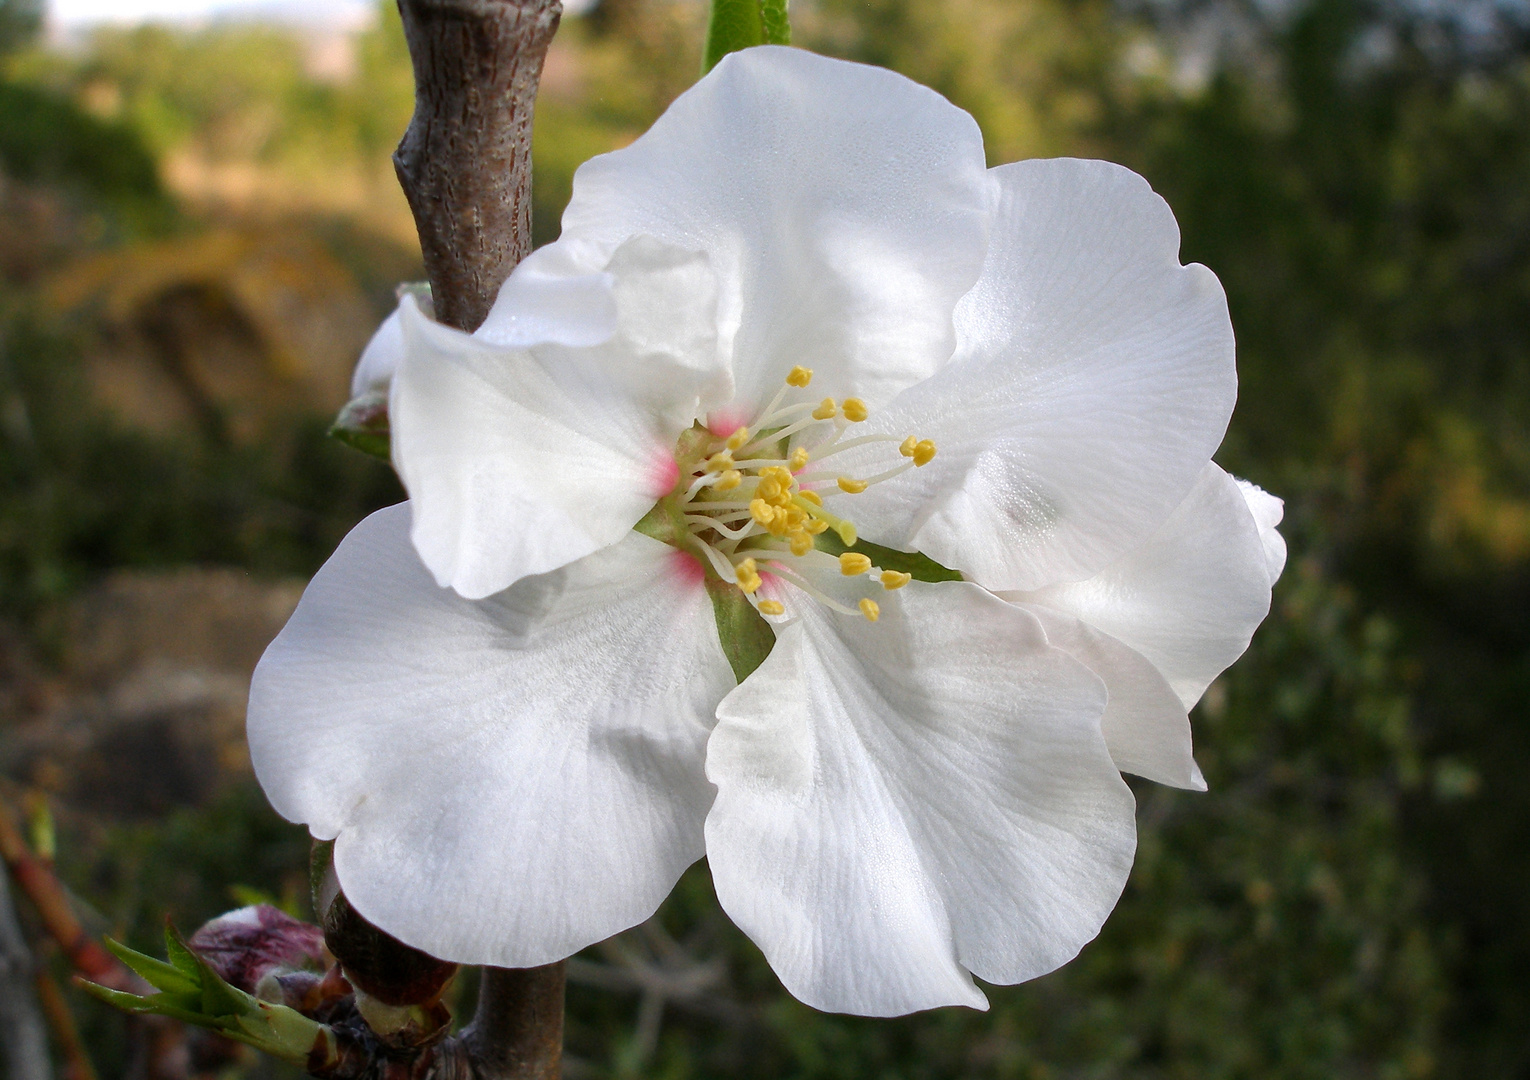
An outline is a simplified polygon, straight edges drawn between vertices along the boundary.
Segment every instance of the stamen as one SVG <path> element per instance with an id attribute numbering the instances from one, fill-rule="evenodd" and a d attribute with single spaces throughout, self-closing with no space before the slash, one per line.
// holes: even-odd
<path id="1" fill-rule="evenodd" d="M 839 555 L 839 560 L 841 572 L 844 576 L 858 576 L 869 572 L 872 568 L 872 563 L 869 557 L 861 553 L 853 552 L 847 552 Z"/>
<path id="2" fill-rule="evenodd" d="M 712 486 L 717 491 L 727 491 L 738 487 L 742 483 L 743 473 L 736 469 L 729 469 L 723 473 Z"/>
<path id="3" fill-rule="evenodd" d="M 880 583 L 888 590 L 894 590 L 902 588 L 912 580 L 911 574 L 890 570 L 883 570 L 880 575 Z"/>
<path id="4" fill-rule="evenodd" d="M 928 439 L 918 441 L 912 456 L 915 467 L 921 467 L 933 459 L 937 451 L 935 443 Z"/>
<path id="5" fill-rule="evenodd" d="M 753 558 L 746 558 L 735 567 L 735 577 L 740 589 L 747 594 L 752 594 L 761 586 L 762 581 L 757 571 L 757 566 Z"/>
<path id="6" fill-rule="evenodd" d="M 735 463 L 731 452 L 725 450 L 714 454 L 708 458 L 705 464 L 706 470 L 710 472 L 721 472 L 731 469 Z"/>
<path id="7" fill-rule="evenodd" d="M 750 435 L 750 429 L 747 427 L 740 427 L 733 432 L 728 438 L 725 443 L 726 448 L 731 451 L 737 451 L 748 442 Z"/>
<path id="8" fill-rule="evenodd" d="M 763 615 L 776 616 L 784 614 L 785 610 L 784 606 L 779 601 L 771 600 L 764 600 L 759 602 L 758 609 Z"/>
<path id="9" fill-rule="evenodd" d="M 792 453 L 788 461 L 789 468 L 794 472 L 800 472 L 808 463 L 810 459 L 810 454 L 806 447 L 797 447 Z"/>
<path id="10" fill-rule="evenodd" d="M 856 494 L 864 492 L 868 485 L 866 481 L 858 480 L 843 476 L 837 477 L 837 483 L 840 489 L 846 493 Z"/>
<path id="11" fill-rule="evenodd" d="M 853 423 L 865 422 L 869 415 L 869 411 L 863 400 L 856 398 L 846 398 L 842 406 L 844 418 Z"/>
<path id="12" fill-rule="evenodd" d="M 899 452 L 902 456 L 912 458 L 916 451 L 919 441 L 916 436 L 910 435 L 900 445 Z"/>
<path id="13" fill-rule="evenodd" d="M 877 622 L 880 616 L 880 606 L 874 601 L 868 598 L 864 598 L 859 601 L 858 606 L 860 611 L 868 621 L 873 623 Z"/>
<path id="14" fill-rule="evenodd" d="M 798 388 L 805 388 L 811 382 L 813 371 L 799 365 L 793 367 L 786 377 L 787 385 Z"/>
<path id="15" fill-rule="evenodd" d="M 826 397 L 812 413 L 812 418 L 816 420 L 829 420 L 834 418 L 838 412 L 837 404 L 832 397 Z"/>

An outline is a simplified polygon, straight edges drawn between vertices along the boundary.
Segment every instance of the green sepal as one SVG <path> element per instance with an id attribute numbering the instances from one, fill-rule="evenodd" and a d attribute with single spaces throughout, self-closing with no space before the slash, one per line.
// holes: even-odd
<path id="1" fill-rule="evenodd" d="M 108 951 L 128 968 L 159 990 L 172 993 L 189 994 L 197 992 L 198 982 L 195 976 L 186 974 L 173 965 L 138 952 L 110 938 L 105 938 L 104 944 Z"/>
<path id="2" fill-rule="evenodd" d="M 876 544 L 860 539 L 853 546 L 853 550 L 866 555 L 874 565 L 883 569 L 907 573 L 915 580 L 927 582 L 962 581 L 964 576 L 959 572 L 946 567 L 920 552 L 906 552 Z M 831 530 L 815 537 L 817 549 L 836 556 L 850 550 Z"/>
<path id="3" fill-rule="evenodd" d="M 764 662 L 775 642 L 774 630 L 734 583 L 725 583 L 709 576 L 706 585 L 712 604 L 720 642 L 737 680 L 740 684 Z"/>
<path id="4" fill-rule="evenodd" d="M 708 28 L 702 68 L 703 74 L 709 71 L 728 53 L 763 44 L 790 45 L 790 32 L 786 0 L 713 0 Z"/>
<path id="5" fill-rule="evenodd" d="M 341 410 L 327 432 L 330 436 L 358 450 L 386 461 L 391 460 L 390 432 L 387 393 L 374 391 L 351 400 Z"/>
<path id="6" fill-rule="evenodd" d="M 305 1065 L 316 1047 L 327 1044 L 327 1028 L 289 1007 L 264 1002 L 222 980 L 213 969 L 192 950 L 174 928 L 166 924 L 167 962 L 157 960 L 109 939 L 104 943 L 114 956 L 160 992 L 150 995 L 138 995 L 106 987 L 81 979 L 76 981 L 85 992 L 119 1009 L 136 1014 L 160 1015 L 213 1030 L 294 1064 Z"/>

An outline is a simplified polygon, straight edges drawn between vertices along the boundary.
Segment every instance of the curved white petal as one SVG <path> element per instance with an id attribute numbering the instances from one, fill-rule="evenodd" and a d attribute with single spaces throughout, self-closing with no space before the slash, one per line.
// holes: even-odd
<path id="1" fill-rule="evenodd" d="M 968 583 L 916 584 L 882 595 L 880 622 L 832 614 L 795 592 L 788 608 L 800 614 L 782 628 L 766 662 L 721 704 L 708 750 L 707 774 L 719 791 L 706 825 L 707 856 L 722 906 L 763 951 L 789 991 L 815 1008 L 870 1015 L 894 1015 L 947 1004 L 986 1005 L 967 972 L 1003 984 L 1036 977 L 1068 961 L 1096 933 L 1124 887 L 1135 845 L 1134 803 L 1100 735 L 1105 688 L 1082 665 L 1052 647 L 1034 617 Z"/>
<path id="2" fill-rule="evenodd" d="M 1105 161 L 1030 160 L 994 169 L 1004 193 L 982 277 L 957 308 L 958 348 L 954 361 L 926 382 L 911 388 L 865 428 L 934 439 L 940 451 L 932 463 L 852 499 L 839 499 L 871 540 L 925 553 L 992 589 L 1032 589 L 1088 577 L 1147 537 L 1180 504 L 1222 438 L 1235 398 L 1234 342 L 1225 299 L 1215 275 L 1200 265 L 1180 266 L 1178 228 L 1168 207 L 1137 174 Z"/>
<path id="3" fill-rule="evenodd" d="M 1287 558 L 1287 547 L 1284 539 L 1277 529 L 1283 518 L 1284 501 L 1247 480 L 1237 479 L 1237 483 L 1255 520 L 1265 552 L 1267 568 L 1272 586 L 1282 574 Z"/>
<path id="4" fill-rule="evenodd" d="M 469 601 L 434 584 L 409 543 L 408 503 L 374 513 L 353 531 L 312 581 L 290 622 L 265 653 L 252 682 L 248 727 L 255 770 L 275 809 L 323 838 L 336 838 L 335 865 L 346 894 L 370 921 L 416 947 L 448 960 L 516 967 L 549 963 L 650 916 L 685 867 L 703 854 L 702 821 L 713 796 L 701 764 L 715 704 L 733 685 L 705 591 L 674 561 L 674 550 L 638 534 L 557 572 L 523 581 L 489 600 Z"/>
<path id="5" fill-rule="evenodd" d="M 1186 707 L 1161 674 L 1147 659 L 1115 639 L 1066 614 L 1035 605 L 1024 605 L 1043 625 L 1049 642 L 1088 666 L 1106 685 L 1108 699 L 1101 726 L 1113 761 L 1118 769 L 1167 785 L 1199 791 L 1207 790 L 1204 778 L 1193 757 L 1191 728 Z"/>
<path id="6" fill-rule="evenodd" d="M 860 394 L 875 405 L 946 363 L 953 348 L 952 308 L 978 277 L 996 191 L 986 172 L 980 131 L 972 118 L 935 93 L 891 72 L 782 47 L 759 47 L 732 54 L 670 106 L 648 132 L 629 146 L 586 162 L 576 173 L 558 247 L 571 243 L 611 247 L 637 232 L 708 253 L 722 283 L 719 312 L 723 343 L 738 385 L 738 423 L 774 393 L 789 369 L 798 364 L 817 369 L 825 395 Z"/>
<path id="7" fill-rule="evenodd" d="M 548 245 L 532 252 L 516 266 L 499 290 L 493 307 L 473 335 L 494 345 L 516 348 L 552 343 L 585 348 L 606 342 L 616 333 L 617 317 L 614 276 L 606 271 L 607 258 L 585 245 Z"/>
<path id="8" fill-rule="evenodd" d="M 387 392 L 403 351 L 404 346 L 400 312 L 396 309 L 380 325 L 362 352 L 352 378 L 350 395 L 353 400 L 368 393 Z"/>
<path id="9" fill-rule="evenodd" d="M 1215 465 L 1206 465 L 1195 487 L 1169 519 L 1145 542 L 1089 580 L 1025 593 L 1005 593 L 1006 598 L 1043 605 L 1069 614 L 1116 639 L 1148 659 L 1161 672 L 1187 709 L 1196 703 L 1212 680 L 1245 651 L 1255 629 L 1269 611 L 1271 586 L 1264 543 L 1237 482 Z"/>
<path id="10" fill-rule="evenodd" d="M 726 379 L 715 339 L 715 282 L 703 254 L 683 251 L 639 235 L 620 247 L 608 262 L 617 329 L 605 343 L 583 348 L 547 343 L 524 349 L 497 346 L 429 320 L 407 296 L 401 307 L 406 348 L 393 386 L 389 409 L 394 463 L 414 503 L 414 543 L 438 582 L 472 599 L 491 595 L 524 576 L 550 571 L 619 540 L 674 483 L 674 442 Z"/>

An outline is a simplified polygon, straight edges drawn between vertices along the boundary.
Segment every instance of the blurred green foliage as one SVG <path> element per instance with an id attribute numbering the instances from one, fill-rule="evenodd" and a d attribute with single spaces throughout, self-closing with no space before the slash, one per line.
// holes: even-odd
<path id="1" fill-rule="evenodd" d="M 941 91 L 979 118 L 993 162 L 1064 153 L 1111 157 L 1143 172 L 1177 212 L 1185 255 L 1219 273 L 1239 336 L 1240 405 L 1219 460 L 1286 498 L 1292 560 L 1250 653 L 1212 688 L 1193 718 L 1210 793 L 1198 796 L 1139 784 L 1141 847 L 1130 887 L 1104 932 L 1072 965 L 1024 987 L 992 989 L 989 1014 L 950 1010 L 887 1022 L 818 1015 L 787 999 L 755 950 L 720 916 L 703 868 L 688 873 L 661 918 L 695 955 L 727 962 L 727 985 L 706 1000 L 670 1002 L 656 1030 L 638 997 L 576 983 L 570 991 L 569 1047 L 592 1075 L 688 1077 L 1323 1078 L 1512 1078 L 1530 1073 L 1530 890 L 1520 867 L 1530 844 L 1530 732 L 1521 715 L 1530 696 L 1530 52 L 1522 10 L 1509 4 L 1155 2 L 1136 10 L 1101 0 L 822 0 L 794 11 L 796 41 L 821 51 L 893 67 Z M 235 445 L 135 431 L 91 400 L 79 370 L 94 338 L 43 315 L 20 284 L 10 284 L 0 325 L 0 602 L 20 626 L 108 567 L 221 561 L 265 572 L 310 572 L 365 509 L 397 496 L 388 472 L 321 439 L 323 419 L 299 411 L 259 442 Z M 0 157 L 8 177 L 69 188 L 89 212 L 124 219 L 120 199 L 148 186 L 142 162 L 186 152 L 311 178 L 342 161 L 378 173 L 410 110 L 407 57 L 393 15 L 359 38 L 354 71 L 343 81 L 314 78 L 290 36 L 256 29 L 104 32 L 81 57 L 17 53 L 0 92 Z M 74 885 L 138 946 L 152 946 L 163 909 L 187 927 L 229 905 L 230 884 L 298 900 L 303 840 L 246 791 L 154 824 L 63 824 L 63 861 Z M 703 6 L 662 0 L 606 0 L 590 17 L 566 21 L 548 68 L 535 134 L 537 239 L 551 239 L 577 163 L 634 137 L 696 76 L 705 28 Z M 9 147 L 42 94 L 74 118 L 48 124 L 49 173 Z M 117 162 L 89 165 L 108 139 L 134 140 Z M 106 1062 L 112 1020 L 89 1017 Z"/>

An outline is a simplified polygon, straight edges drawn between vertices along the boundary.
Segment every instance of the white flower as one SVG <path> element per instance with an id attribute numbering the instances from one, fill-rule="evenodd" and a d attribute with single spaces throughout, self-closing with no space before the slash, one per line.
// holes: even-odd
<path id="1" fill-rule="evenodd" d="M 1123 889 L 1135 846 L 1133 799 L 1118 770 L 1199 788 L 1185 710 L 1249 642 L 1280 569 L 1279 502 L 1211 465 L 1234 402 L 1233 340 L 1222 290 L 1208 269 L 1178 264 L 1178 232 L 1168 207 L 1129 170 L 1090 160 L 1029 161 L 988 170 L 975 122 L 935 94 L 889 72 L 774 47 L 729 56 L 632 145 L 581 168 L 560 241 L 536 252 L 508 280 L 487 323 L 471 337 L 432 322 L 404 298 L 390 407 L 395 462 L 412 498 L 361 523 L 317 576 L 255 675 L 248 725 L 257 773 L 277 810 L 336 843 L 334 865 L 353 904 L 380 927 L 442 958 L 515 967 L 549 963 L 648 917 L 690 862 L 707 855 L 720 900 L 797 997 L 820 1008 L 875 1015 L 986 1001 L 971 979 L 1016 983 L 1062 965 L 1095 935 Z M 775 645 L 748 678 L 750 620 L 746 601 L 770 618 Z M 966 580 L 908 580 L 911 551 L 961 573 Z"/>

